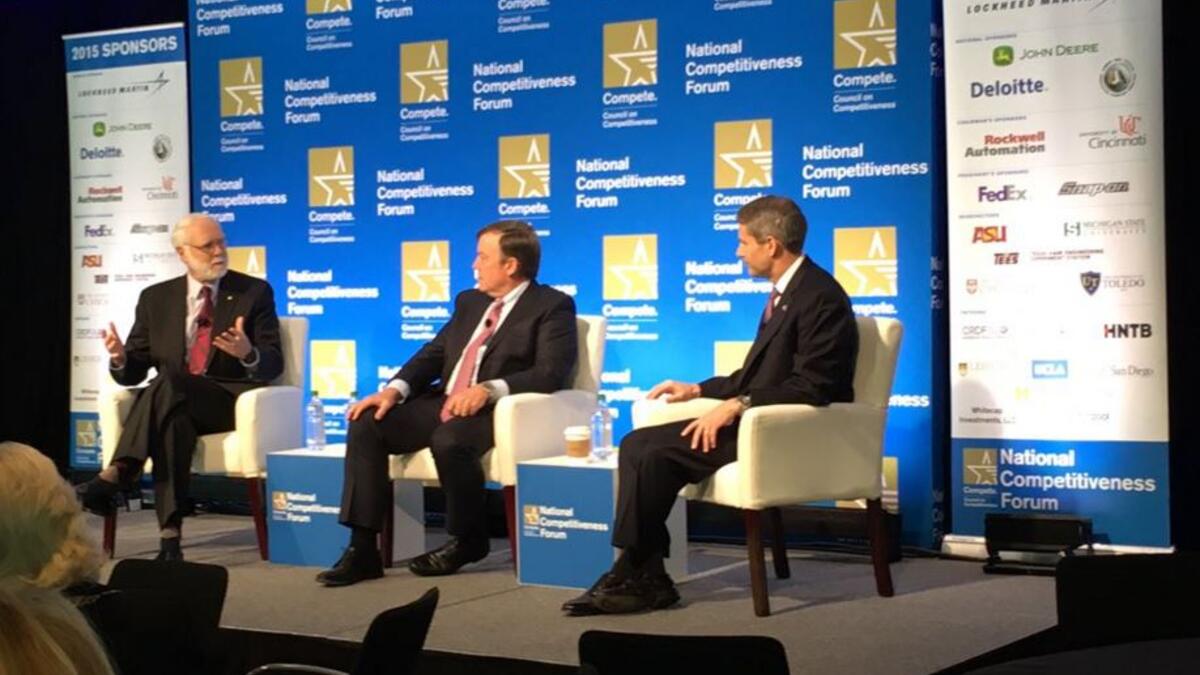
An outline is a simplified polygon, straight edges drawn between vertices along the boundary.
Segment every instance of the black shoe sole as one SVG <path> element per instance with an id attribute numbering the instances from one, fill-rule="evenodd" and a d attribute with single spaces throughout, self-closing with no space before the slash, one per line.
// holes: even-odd
<path id="1" fill-rule="evenodd" d="M 382 571 L 377 576 L 373 575 L 369 575 L 351 578 L 322 578 L 319 574 L 316 580 L 321 584 L 327 587 L 342 587 L 352 585 L 360 582 L 373 580 L 385 577 Z"/>

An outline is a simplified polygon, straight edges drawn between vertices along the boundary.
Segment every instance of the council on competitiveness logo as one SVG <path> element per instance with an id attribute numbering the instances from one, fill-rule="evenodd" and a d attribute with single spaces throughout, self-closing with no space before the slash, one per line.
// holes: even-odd
<path id="1" fill-rule="evenodd" d="M 327 398 L 349 398 L 350 394 L 357 389 L 356 384 L 357 377 L 356 364 L 356 342 L 352 340 L 311 340 L 310 344 L 312 369 L 312 386 L 320 396 Z"/>
<path id="2" fill-rule="evenodd" d="M 772 119 L 766 118 L 751 120 L 719 122 L 714 124 L 714 187 L 718 189 L 768 187 L 772 185 L 773 156 L 772 151 Z"/>
<path id="3" fill-rule="evenodd" d="M 997 464 L 997 451 L 993 449 L 963 448 L 963 471 L 962 480 L 965 485 L 998 485 Z"/>
<path id="4" fill-rule="evenodd" d="M 449 240 L 403 242 L 401 258 L 402 274 L 402 302 L 448 302 L 450 297 Z"/>
<path id="5" fill-rule="evenodd" d="M 888 297 L 898 295 L 898 265 L 895 227 L 835 228 L 834 237 L 835 277 L 851 297 Z"/>
<path id="6" fill-rule="evenodd" d="M 897 28 L 895 0 L 839 0 L 834 7 L 834 69 L 849 69 L 896 65 Z"/>
<path id="7" fill-rule="evenodd" d="M 228 263 L 229 269 L 262 279 L 267 279 L 266 246 L 244 246 L 242 247 L 231 247 L 227 249 Z"/>
<path id="8" fill-rule="evenodd" d="M 603 30 L 603 87 L 608 88 L 615 88 L 657 84 L 657 19 L 644 19 L 635 21 L 605 24 Z"/>
<path id="9" fill-rule="evenodd" d="M 349 12 L 353 10 L 353 0 L 306 0 L 306 14 L 319 14 L 339 12 Z"/>
<path id="10" fill-rule="evenodd" d="M 223 60 L 219 61 L 220 109 L 221 117 L 263 115 L 263 69 L 261 56 L 244 58 Z"/>
<path id="11" fill-rule="evenodd" d="M 658 298 L 657 234 L 640 234 L 636 235 L 613 235 L 603 237 L 603 261 L 604 267 L 603 300 L 652 300 Z"/>
<path id="12" fill-rule="evenodd" d="M 310 148 L 308 156 L 309 180 L 309 206 L 321 207 L 332 206 L 353 206 L 355 202 L 354 197 L 354 146 L 339 146 L 324 148 Z"/>
<path id="13" fill-rule="evenodd" d="M 499 137 L 499 195 L 500 199 L 515 198 L 544 198 L 550 196 L 550 134 L 536 134 L 532 135 L 504 136 Z"/>
<path id="14" fill-rule="evenodd" d="M 400 88 L 402 104 L 414 104 L 448 101 L 449 68 L 448 55 L 448 40 L 440 40 L 400 44 Z"/>

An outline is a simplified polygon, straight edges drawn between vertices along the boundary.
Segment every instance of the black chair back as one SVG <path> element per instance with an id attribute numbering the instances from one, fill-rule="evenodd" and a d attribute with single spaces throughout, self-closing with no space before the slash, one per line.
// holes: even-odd
<path id="1" fill-rule="evenodd" d="M 757 675 L 787 675 L 789 671 L 784 647 L 777 639 L 761 636 L 685 636 L 637 634 L 590 630 L 581 635 L 579 645 L 581 672 L 602 675 L 661 675 L 665 673 L 686 673 L 690 675 L 749 673 Z"/>
<path id="2" fill-rule="evenodd" d="M 413 672 L 424 644 L 439 598 L 439 590 L 435 586 L 414 602 L 382 612 L 372 622 L 364 639 L 358 663 L 353 671 L 354 675 L 401 675 Z"/>

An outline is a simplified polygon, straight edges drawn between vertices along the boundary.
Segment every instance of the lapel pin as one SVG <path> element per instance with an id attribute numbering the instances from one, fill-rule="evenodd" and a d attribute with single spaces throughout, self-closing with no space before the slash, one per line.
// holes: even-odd
<path id="1" fill-rule="evenodd" d="M 231 301 L 233 300 L 233 296 L 232 295 L 228 295 L 226 298 L 227 301 Z"/>

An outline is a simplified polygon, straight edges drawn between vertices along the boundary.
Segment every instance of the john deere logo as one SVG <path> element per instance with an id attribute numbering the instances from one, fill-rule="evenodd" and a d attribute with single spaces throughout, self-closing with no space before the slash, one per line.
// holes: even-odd
<path id="1" fill-rule="evenodd" d="M 713 374 L 717 376 L 727 376 L 741 367 L 752 345 L 752 341 L 715 341 L 713 345 L 714 349 L 714 369 Z"/>
<path id="2" fill-rule="evenodd" d="M 402 302 L 448 302 L 450 298 L 449 241 L 402 242 Z"/>
<path id="3" fill-rule="evenodd" d="M 992 449 L 963 448 L 963 471 L 962 480 L 965 485 L 998 485 L 997 470 L 997 451 Z"/>
<path id="4" fill-rule="evenodd" d="M 350 12 L 353 8 L 353 0 L 306 0 L 306 13 L 310 15 L 338 12 Z"/>
<path id="5" fill-rule="evenodd" d="M 352 340 L 314 340 L 310 342 L 312 370 L 312 388 L 318 391 L 319 395 L 326 398 L 349 398 L 351 392 L 357 390 L 356 351 L 356 342 Z"/>
<path id="6" fill-rule="evenodd" d="M 526 504 L 523 508 L 523 518 L 525 526 L 536 527 L 540 524 L 539 512 L 540 512 L 539 506 Z"/>
<path id="7" fill-rule="evenodd" d="M 93 448 L 99 446 L 99 427 L 98 420 L 92 419 L 77 419 L 75 422 L 75 444 L 77 448 Z"/>
<path id="8" fill-rule="evenodd" d="M 1083 288 L 1089 295 L 1094 295 L 1100 286 L 1101 278 L 1101 273 L 1093 271 L 1088 271 L 1080 274 L 1080 281 Z"/>
<path id="9" fill-rule="evenodd" d="M 868 227 L 864 228 L 835 228 L 834 239 L 835 276 L 851 297 L 877 297 L 896 296 L 898 284 L 898 266 L 895 227 Z"/>
<path id="10" fill-rule="evenodd" d="M 772 151 L 772 121 L 767 119 L 720 122 L 714 123 L 714 187 L 718 189 L 768 187 L 772 185 L 773 156 Z"/>
<path id="11" fill-rule="evenodd" d="M 400 88 L 402 104 L 416 104 L 448 100 L 449 65 L 448 58 L 448 40 L 408 43 L 400 45 Z"/>
<path id="12" fill-rule="evenodd" d="M 993 64 L 999 67 L 1011 66 L 1014 61 L 1014 51 L 1012 47 L 1007 45 L 1002 45 L 994 48 L 992 56 Z"/>
<path id="13" fill-rule="evenodd" d="M 849 69 L 882 66 L 893 66 L 897 64 L 896 50 L 897 40 L 895 0 L 839 0 L 834 7 L 834 69 Z"/>
<path id="14" fill-rule="evenodd" d="M 231 247 L 227 249 L 229 269 L 262 279 L 267 279 L 267 273 L 266 246 L 248 246 L 246 247 Z"/>
<path id="15" fill-rule="evenodd" d="M 499 195 L 500 199 L 521 198 L 544 198 L 550 196 L 550 134 L 537 134 L 539 135 L 503 136 L 499 137 Z"/>
<path id="16" fill-rule="evenodd" d="M 603 257 L 604 267 L 603 300 L 652 300 L 658 297 L 657 235 L 652 234 L 604 236 L 603 241 Z"/>
<path id="17" fill-rule="evenodd" d="M 308 160 L 309 174 L 309 206 L 314 207 L 341 206 L 354 206 L 354 151 L 352 145 L 326 148 L 310 148 Z"/>
<path id="18" fill-rule="evenodd" d="M 107 132 L 107 128 L 105 123 L 101 121 L 98 121 L 92 124 L 92 132 L 93 136 L 97 137 L 101 137 L 105 136 Z"/>
<path id="19" fill-rule="evenodd" d="M 603 66 L 603 87 L 608 88 L 615 88 L 657 84 L 657 22 L 654 18 L 637 21 L 605 24 L 603 30 L 604 61 Z"/>
<path id="20" fill-rule="evenodd" d="M 219 63 L 220 101 L 220 116 L 225 117 L 259 115 L 263 115 L 263 99 L 262 60 L 259 56 L 249 58 L 222 60 Z"/>

